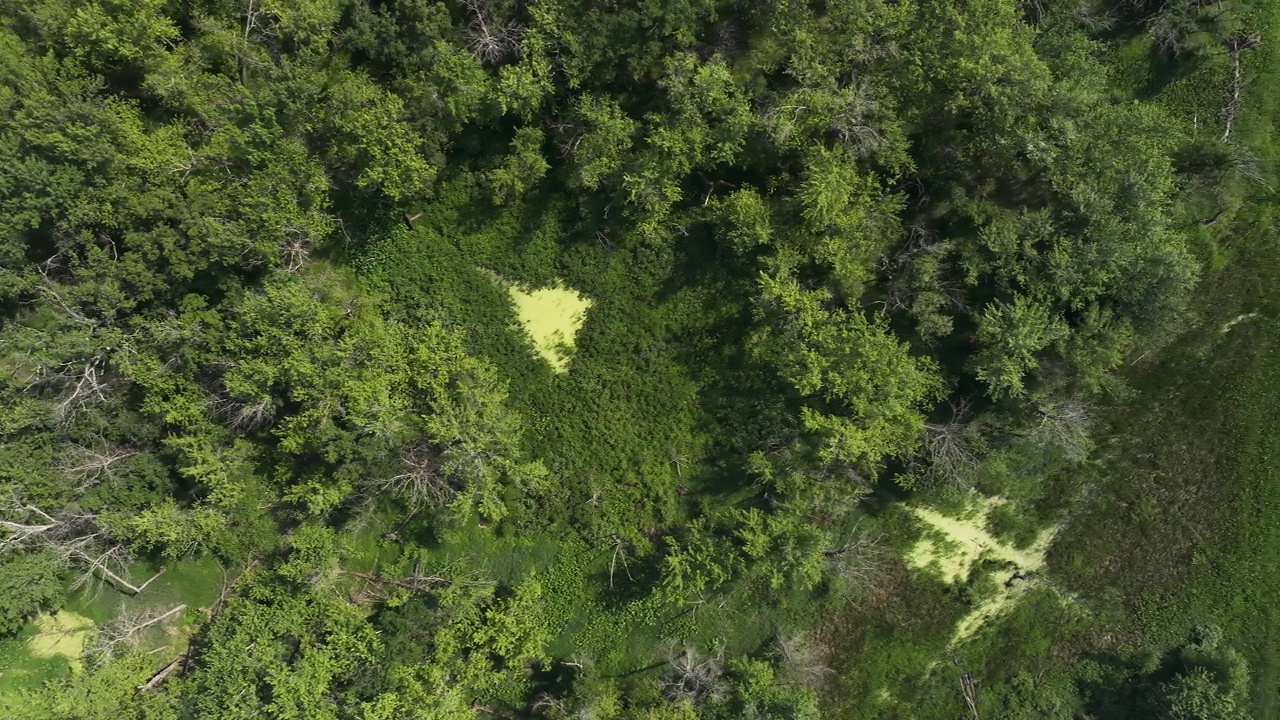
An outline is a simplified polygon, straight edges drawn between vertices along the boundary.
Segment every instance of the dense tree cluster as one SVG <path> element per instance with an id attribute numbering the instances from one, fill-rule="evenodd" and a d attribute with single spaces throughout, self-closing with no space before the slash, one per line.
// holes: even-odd
<path id="1" fill-rule="evenodd" d="M 1209 3 L 830 0 L 761 2 L 542 0 L 0 0 L 0 633 L 15 633 L 36 613 L 61 607 L 75 579 L 139 595 L 145 567 L 211 556 L 239 573 L 201 620 L 183 662 L 121 652 L 31 693 L 31 717 L 276 718 L 817 718 L 821 667 L 793 638 L 728 648 L 674 634 L 637 678 L 581 654 L 601 627 L 573 625 L 582 596 L 645 627 L 698 628 L 698 609 L 786 607 L 863 593 L 888 552 L 856 520 L 872 487 L 972 487 L 979 458 L 1032 446 L 1077 462 L 1085 451 L 1089 404 L 1123 394 L 1116 368 L 1159 347 L 1183 326 L 1188 300 L 1223 227 L 1193 214 L 1217 198 L 1214 181 L 1241 152 L 1227 136 L 1205 141 L 1176 112 L 1118 88 L 1109 73 L 1104 32 L 1141 31 L 1175 59 L 1205 52 L 1205 34 L 1240 32 Z M 585 368 L 559 381 L 510 346 L 514 322 L 483 314 L 509 305 L 477 270 L 537 283 L 555 272 L 599 283 L 600 307 L 583 332 L 666 382 Z M 1159 686 L 1167 717 L 1224 717 L 1237 692 L 1200 665 Z M 660 429 L 634 428 L 601 409 L 612 394 L 678 399 L 687 378 L 731 399 L 684 425 L 675 403 L 636 410 Z M 648 306 L 705 290 L 707 319 L 628 320 L 624 301 Z M 532 573 L 499 569 L 502 542 L 560 545 L 562 558 Z M 535 387 L 584 382 L 579 405 L 547 402 Z M 688 373 L 652 346 L 691 336 Z M 583 451 L 594 426 L 635 432 L 596 445 Z M 371 541 L 394 558 L 362 566 Z M 592 647 L 629 643 L 630 624 Z"/>

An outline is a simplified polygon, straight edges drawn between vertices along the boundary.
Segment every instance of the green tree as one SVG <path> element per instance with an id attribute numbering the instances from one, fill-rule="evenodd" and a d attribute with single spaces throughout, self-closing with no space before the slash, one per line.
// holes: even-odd
<path id="1" fill-rule="evenodd" d="M 835 307 L 829 292 L 803 289 L 794 278 L 760 276 L 761 297 L 758 313 L 762 324 L 751 340 L 754 353 L 776 366 L 782 376 L 808 402 L 799 409 L 802 426 L 819 439 L 821 462 L 874 466 L 890 455 L 905 453 L 916 444 L 924 428 L 924 411 L 937 397 L 942 385 L 935 364 L 928 358 L 917 357 L 881 323 L 867 317 L 863 312 Z"/>
<path id="2" fill-rule="evenodd" d="M 20 629 L 30 617 L 38 612 L 56 608 L 62 600 L 61 573 L 64 567 L 52 553 L 38 551 L 29 553 L 7 553 L 0 561 L 0 635 L 7 635 Z"/>

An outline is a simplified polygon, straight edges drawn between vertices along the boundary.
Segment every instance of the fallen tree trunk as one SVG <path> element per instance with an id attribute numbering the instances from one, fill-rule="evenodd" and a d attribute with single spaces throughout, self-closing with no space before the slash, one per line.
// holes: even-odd
<path id="1" fill-rule="evenodd" d="M 137 690 L 144 692 L 152 690 L 165 680 L 168 676 L 175 672 L 186 660 L 188 656 L 185 653 L 180 655 L 152 677 L 148 682 L 137 686 Z"/>

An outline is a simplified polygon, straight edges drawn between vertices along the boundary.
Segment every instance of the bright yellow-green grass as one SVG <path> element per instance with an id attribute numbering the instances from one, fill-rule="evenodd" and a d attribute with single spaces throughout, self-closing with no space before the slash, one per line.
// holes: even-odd
<path id="1" fill-rule="evenodd" d="M 557 373 L 567 372 L 571 354 L 578 333 L 592 304 L 591 300 L 562 285 L 530 290 L 499 280 L 507 289 L 515 305 L 519 319 L 539 355 L 545 359 Z"/>
<path id="2" fill-rule="evenodd" d="M 33 657 L 42 658 L 64 657 L 68 661 L 72 672 L 79 672 L 83 666 L 81 660 L 86 643 L 93 632 L 94 624 L 91 619 L 68 610 L 64 610 L 54 614 L 41 614 L 33 621 L 38 632 L 27 641 L 27 650 Z"/>
<path id="3" fill-rule="evenodd" d="M 918 542 L 907 558 L 908 564 L 917 568 L 937 572 L 944 581 L 953 584 L 965 581 L 976 564 L 985 558 L 1010 563 L 1011 567 L 996 572 L 996 591 L 957 623 L 950 645 L 963 641 L 985 624 L 1011 607 L 1035 583 L 1034 579 L 1024 577 L 1043 568 L 1046 554 L 1059 528 L 1054 526 L 1044 529 L 1030 548 L 1020 549 L 997 539 L 986 528 L 987 515 L 1006 500 L 992 497 L 978 500 L 961 517 L 952 517 L 924 508 L 912 508 L 912 512 L 928 526 L 929 533 Z M 1015 575 L 1026 579 L 1014 583 Z"/>

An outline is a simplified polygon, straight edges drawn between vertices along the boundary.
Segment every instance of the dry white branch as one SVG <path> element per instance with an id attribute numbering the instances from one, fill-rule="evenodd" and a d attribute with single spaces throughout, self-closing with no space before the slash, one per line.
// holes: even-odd
<path id="1" fill-rule="evenodd" d="M 73 589 L 83 587 L 97 580 L 109 582 L 122 592 L 137 595 L 165 570 L 162 570 L 141 585 L 135 585 L 126 578 L 124 573 L 130 559 L 125 545 L 113 541 L 104 529 L 97 524 L 97 516 L 92 514 L 61 513 L 55 516 L 37 507 L 14 498 L 0 505 L 0 553 L 35 547 L 46 548 L 67 565 L 80 568 L 82 572 L 72 584 Z"/>
<path id="2" fill-rule="evenodd" d="M 185 653 L 180 655 L 152 677 L 147 683 L 137 686 L 136 690 L 143 691 L 148 691 L 152 690 L 165 680 L 169 676 L 185 663 L 188 657 Z"/>
<path id="3" fill-rule="evenodd" d="M 466 29 L 467 46 L 483 64 L 496 64 L 517 57 L 520 51 L 519 41 L 524 28 L 516 22 L 499 19 L 493 16 L 490 4 L 484 0 L 467 0 L 466 4 L 472 18 Z"/>
<path id="4" fill-rule="evenodd" d="M 142 631 L 162 622 L 186 609 L 186 604 L 181 604 L 163 613 L 123 614 L 118 616 L 99 630 L 93 644 L 86 650 L 91 654 L 106 658 L 113 657 L 125 646 L 135 646 L 140 642 Z"/>
<path id="5" fill-rule="evenodd" d="M 402 448 L 401 455 L 403 471 L 393 477 L 371 483 L 374 490 L 404 497 L 415 510 L 423 506 L 434 507 L 443 507 L 453 500 L 457 493 L 452 474 L 445 469 L 443 456 L 428 444 L 419 443 Z"/>
<path id="6" fill-rule="evenodd" d="M 1092 420 L 1092 410 L 1087 404 L 1075 399 L 1066 399 L 1041 407 L 1038 411 L 1040 422 L 1032 431 L 1031 437 L 1039 442 L 1060 448 L 1069 459 L 1076 461 L 1083 460 L 1093 447 L 1088 435 Z"/>
<path id="7" fill-rule="evenodd" d="M 781 635 L 776 638 L 776 654 L 790 673 L 794 675 L 798 682 L 816 688 L 827 682 L 834 671 L 826 664 L 824 650 L 806 633 L 797 633 L 792 635 Z"/>
<path id="8" fill-rule="evenodd" d="M 871 585 L 881 576 L 883 563 L 889 554 L 882 545 L 881 536 L 859 531 L 855 537 L 839 547 L 828 550 L 824 553 L 832 573 L 845 584 L 843 591 L 861 590 Z"/>
<path id="9" fill-rule="evenodd" d="M 58 470 L 77 482 L 79 490 L 84 490 L 110 476 L 112 466 L 119 462 L 139 454 L 140 450 L 129 447 L 108 447 L 98 450 L 75 443 L 65 443 L 64 451 L 55 464 Z"/>
<path id="10" fill-rule="evenodd" d="M 696 703 L 700 703 L 722 699 L 728 693 L 728 684 L 725 679 L 721 652 L 707 657 L 701 657 L 693 647 L 685 645 L 678 652 L 674 645 L 667 648 L 666 657 L 669 667 L 660 680 L 662 694 L 670 700 L 677 701 L 686 699 Z"/>
<path id="11" fill-rule="evenodd" d="M 1232 78 L 1228 92 L 1228 99 L 1223 109 L 1224 123 L 1224 132 L 1222 137 L 1224 141 L 1229 138 L 1233 130 L 1234 123 L 1239 111 L 1243 83 L 1242 76 L 1241 53 L 1245 50 L 1254 48 L 1261 44 L 1262 38 L 1258 33 L 1250 35 L 1237 35 L 1228 39 L 1225 44 L 1231 56 L 1233 67 Z"/>
<path id="12" fill-rule="evenodd" d="M 63 379 L 68 387 L 54 409 L 55 420 L 60 424 L 68 423 L 79 412 L 94 402 L 106 402 L 106 392 L 109 388 L 105 376 L 107 359 L 105 354 L 100 354 L 91 358 L 81 366 L 71 363 L 65 363 L 57 367 L 50 377 Z"/>

